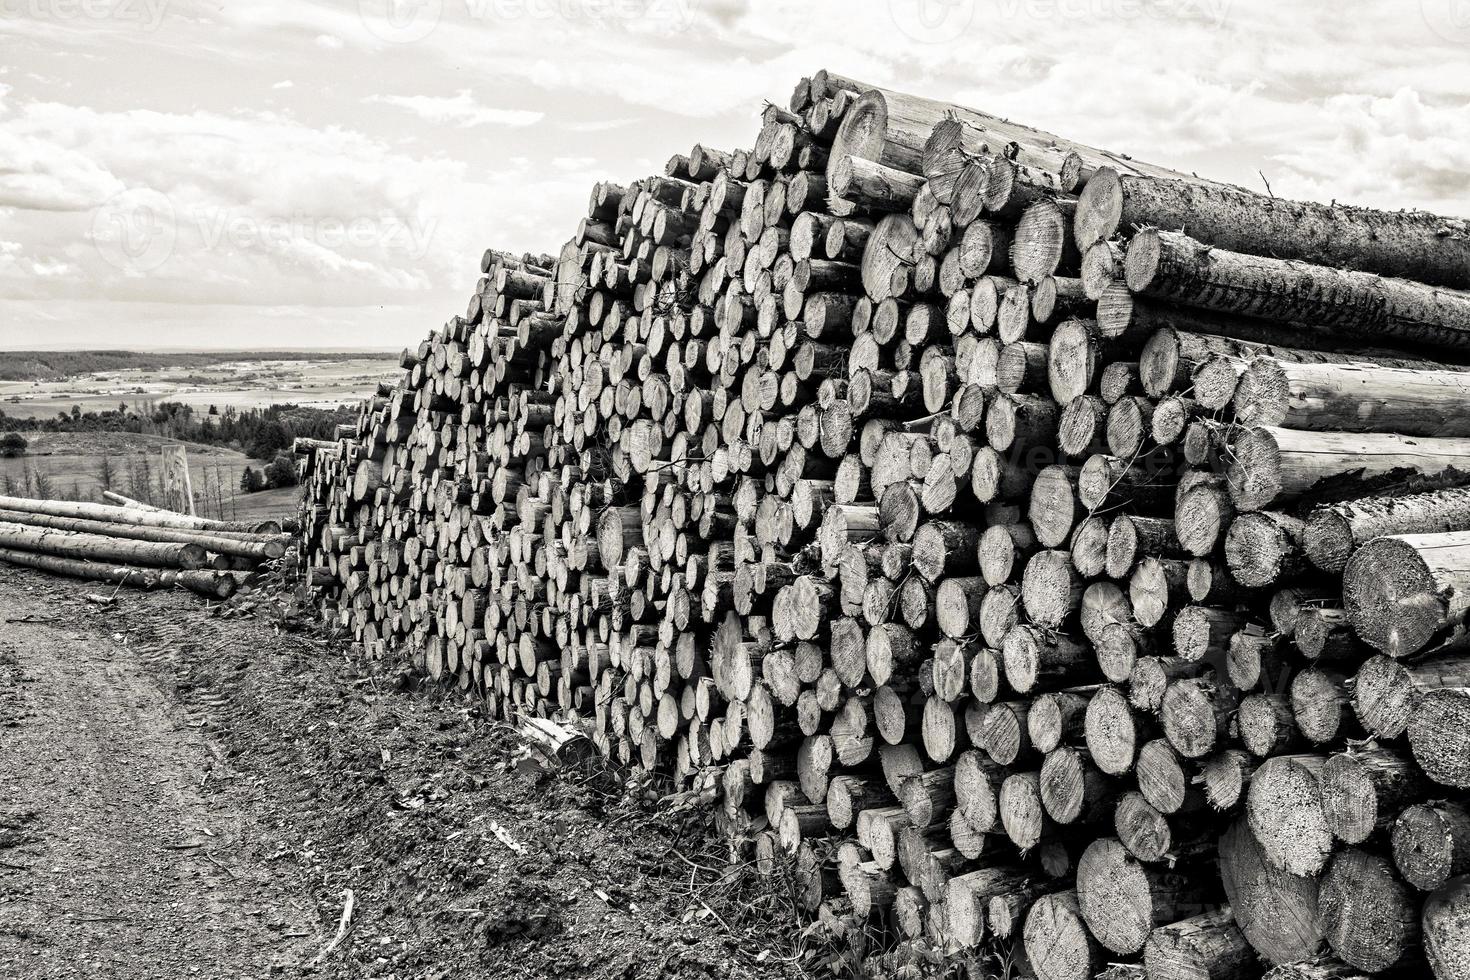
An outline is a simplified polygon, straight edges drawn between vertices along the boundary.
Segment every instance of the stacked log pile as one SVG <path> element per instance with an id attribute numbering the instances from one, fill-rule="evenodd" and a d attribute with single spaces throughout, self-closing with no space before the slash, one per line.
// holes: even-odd
<path id="1" fill-rule="evenodd" d="M 404 378 L 366 403 L 355 433 L 302 448 L 308 557 L 325 611 L 377 657 L 405 657 L 506 717 L 551 717 L 584 728 L 604 754 L 716 800 L 716 820 L 768 870 L 792 862 L 802 899 L 877 967 L 1007 945 L 1044 980 L 1083 980 L 1101 972 L 1167 978 L 1470 976 L 1470 655 L 1463 646 L 1470 564 L 1470 232 L 1455 219 L 1278 200 L 1139 162 L 977 112 L 822 73 L 798 83 L 788 108 L 768 107 L 751 150 L 691 149 L 654 177 L 594 187 L 585 219 L 557 257 L 487 252 L 468 308 L 403 355 Z"/>
<path id="2" fill-rule="evenodd" d="M 257 567 L 286 556 L 290 539 L 278 522 L 231 522 L 206 519 L 142 505 L 118 506 L 81 502 L 0 496 L 0 561 L 83 579 L 146 589 L 180 586 L 212 599 L 228 599 Z"/>

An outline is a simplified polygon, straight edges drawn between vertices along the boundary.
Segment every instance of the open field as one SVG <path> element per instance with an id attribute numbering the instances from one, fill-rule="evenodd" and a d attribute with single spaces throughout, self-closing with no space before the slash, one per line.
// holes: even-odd
<path id="1" fill-rule="evenodd" d="M 237 359 L 157 366 L 108 368 L 57 377 L 45 362 L 27 360 L 23 363 L 29 373 L 20 380 L 0 380 L 0 411 L 18 418 L 47 417 L 79 407 L 83 412 L 116 409 L 120 403 L 181 402 L 206 412 L 210 406 L 249 409 L 284 403 L 326 408 L 357 401 L 396 370 L 397 354 L 365 353 L 356 356 L 328 355 L 312 358 L 253 359 L 241 353 Z M 0 357 L 16 364 L 35 355 L 10 352 Z M 74 359 L 56 361 L 63 370 L 90 362 Z"/>
<path id="2" fill-rule="evenodd" d="M 0 458 L 0 490 L 11 480 L 18 494 L 35 494 L 37 477 L 49 484 L 49 497 L 100 501 L 104 458 L 112 465 L 111 489 L 130 495 L 135 483 L 157 484 L 162 446 L 180 443 L 167 437 L 130 433 L 71 433 L 29 432 L 30 447 L 24 457 Z M 297 489 L 293 487 L 242 495 L 239 491 L 241 472 L 248 466 L 259 469 L 263 464 L 235 450 L 186 442 L 197 510 L 201 515 L 226 519 L 281 518 L 295 513 Z"/>

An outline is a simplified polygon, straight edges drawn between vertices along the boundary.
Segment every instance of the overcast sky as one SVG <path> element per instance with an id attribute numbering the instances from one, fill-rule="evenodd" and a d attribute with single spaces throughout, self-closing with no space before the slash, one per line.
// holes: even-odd
<path id="1" fill-rule="evenodd" d="M 485 246 L 554 252 L 576 226 L 593 181 L 644 176 L 690 145 L 749 146 L 763 99 L 785 104 L 796 79 L 823 67 L 864 80 L 952 100 L 1141 158 L 1262 189 L 1262 173 L 1276 194 L 1470 215 L 1470 0 L 897 0 L 812 2 L 665 0 L 0 0 L 0 346 L 405 346 L 465 306 Z"/>

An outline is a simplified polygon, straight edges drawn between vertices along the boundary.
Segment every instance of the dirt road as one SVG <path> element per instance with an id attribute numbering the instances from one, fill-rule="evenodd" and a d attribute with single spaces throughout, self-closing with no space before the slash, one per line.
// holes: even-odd
<path id="1" fill-rule="evenodd" d="M 44 601 L 39 590 L 5 588 L 0 639 L 0 818 L 3 902 L 0 906 L 0 976 L 29 977 L 109 976 L 118 978 L 205 975 L 265 977 L 271 965 L 295 962 L 320 939 L 312 906 L 247 848 L 265 834 L 253 815 L 233 807 L 227 797 L 202 791 L 211 777 L 222 778 L 228 769 L 223 752 L 202 734 L 199 724 L 160 691 L 134 653 L 95 630 L 74 605 L 80 600 Z"/>
<path id="2" fill-rule="evenodd" d="M 606 771 L 551 772 L 529 760 L 513 733 L 480 717 L 477 706 L 458 692 L 420 689 L 391 665 L 355 662 L 341 643 L 266 614 L 222 619 L 191 594 L 118 593 L 114 607 L 98 608 L 82 598 L 93 586 L 0 566 L 0 977 L 159 980 L 310 975 L 395 978 L 645 978 L 802 976 L 826 965 L 820 945 L 797 931 L 789 892 L 729 858 L 701 810 L 650 806 Z M 353 911 L 340 944 L 321 957 L 336 935 L 349 892 Z"/>

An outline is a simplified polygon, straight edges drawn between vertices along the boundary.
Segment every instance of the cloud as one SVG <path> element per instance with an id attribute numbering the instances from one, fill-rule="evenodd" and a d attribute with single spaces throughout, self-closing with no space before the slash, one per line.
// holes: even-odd
<path id="1" fill-rule="evenodd" d="M 440 124 L 451 124 L 464 128 L 486 125 L 521 127 L 533 125 L 543 119 L 545 114 L 538 111 L 500 109 L 479 105 L 467 88 L 450 97 L 422 96 L 372 96 L 362 100 L 369 104 L 383 104 L 406 110 L 431 123 Z"/>
<path id="2" fill-rule="evenodd" d="M 272 89 L 279 90 L 289 89 L 294 87 L 294 83 L 290 79 L 277 82 L 272 85 Z"/>
<path id="3" fill-rule="evenodd" d="M 642 120 L 637 117 L 616 118 L 564 123 L 560 124 L 560 128 L 570 132 L 581 133 L 592 133 L 605 132 L 637 124 Z"/>
<path id="4" fill-rule="evenodd" d="M 1282 192 L 1321 197 L 1330 190 L 1345 200 L 1392 208 L 1415 205 L 1470 216 L 1470 192 L 1464 175 L 1470 171 L 1470 104 L 1440 105 L 1427 104 L 1417 90 L 1405 87 L 1385 98 L 1351 93 L 1327 98 L 1322 107 L 1330 139 L 1299 143 L 1294 151 L 1277 154 L 1276 159 L 1290 170 Z"/>

